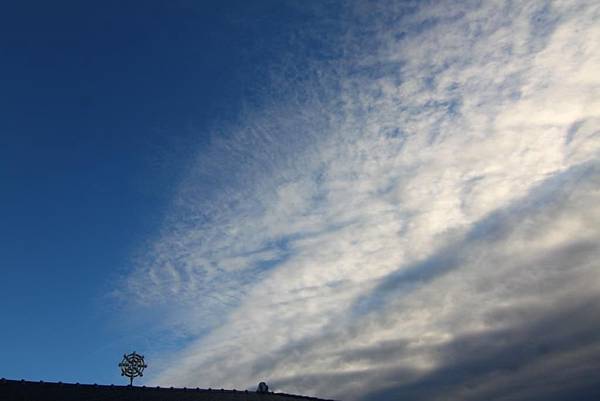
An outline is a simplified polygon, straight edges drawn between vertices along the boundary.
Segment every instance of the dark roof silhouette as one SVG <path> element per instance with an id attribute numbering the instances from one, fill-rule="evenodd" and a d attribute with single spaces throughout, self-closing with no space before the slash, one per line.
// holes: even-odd
<path id="1" fill-rule="evenodd" d="M 148 387 L 87 384 L 74 384 L 47 382 L 37 382 L 0 379 L 0 400 L 5 401 L 292 401 L 296 400 L 311 401 L 325 401 L 318 398 L 272 392 L 262 393 L 251 391 L 245 391 L 217 389 L 183 388 Z"/>

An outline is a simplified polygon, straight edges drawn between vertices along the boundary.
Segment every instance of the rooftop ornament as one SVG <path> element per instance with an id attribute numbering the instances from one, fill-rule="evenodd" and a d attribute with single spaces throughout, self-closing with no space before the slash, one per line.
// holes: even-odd
<path id="1" fill-rule="evenodd" d="M 137 354 L 135 351 L 129 354 L 124 354 L 123 359 L 118 365 L 121 369 L 121 375 L 129 377 L 130 381 L 130 386 L 132 386 L 134 378 L 143 376 L 143 371 L 147 366 L 144 361 L 143 355 Z"/>

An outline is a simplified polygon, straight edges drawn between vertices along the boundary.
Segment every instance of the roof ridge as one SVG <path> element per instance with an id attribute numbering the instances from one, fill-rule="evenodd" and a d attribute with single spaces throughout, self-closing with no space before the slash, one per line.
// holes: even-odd
<path id="1" fill-rule="evenodd" d="M 45 384 L 48 385 L 69 386 L 94 387 L 119 388 L 130 388 L 138 390 L 167 390 L 178 391 L 227 392 L 236 393 L 253 392 L 249 390 L 225 389 L 220 389 L 193 387 L 179 387 L 145 386 L 147 385 L 137 386 L 108 384 L 69 382 L 64 382 L 60 381 L 56 382 L 50 381 L 45 381 L 41 380 L 37 381 L 21 379 L 7 379 L 3 377 L 0 380 L 0 384 L 9 383 L 17 384 L 17 383 L 41 385 Z M 324 399 L 316 397 L 269 391 L 268 394 L 286 397 L 302 398 L 307 400 L 328 401 L 336 401 L 329 399 Z"/>

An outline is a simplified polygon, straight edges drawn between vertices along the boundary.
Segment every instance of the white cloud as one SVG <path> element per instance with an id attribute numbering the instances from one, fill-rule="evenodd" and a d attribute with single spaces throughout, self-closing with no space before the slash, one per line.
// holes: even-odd
<path id="1" fill-rule="evenodd" d="M 597 164 L 600 147 L 600 79 L 600 6 L 592 1 L 508 2 L 421 3 L 409 11 L 405 2 L 355 3 L 339 17 L 345 33 L 336 43 L 345 54 L 338 61 L 307 61 L 316 78 L 299 88 L 290 83 L 288 102 L 266 102 L 262 109 L 249 112 L 198 156 L 197 167 L 183 183 L 163 232 L 120 290 L 123 296 L 136 291 L 142 309 L 161 304 L 169 311 L 158 320 L 198 338 L 175 356 L 153 380 L 162 384 L 245 388 L 265 378 L 279 390 L 353 399 L 378 390 L 406 388 L 451 365 L 443 354 L 468 335 L 486 336 L 549 317 L 554 311 L 600 294 L 600 276 L 597 263 L 600 220 Z M 475 394 L 497 391 L 496 378 L 478 378 Z M 578 351 L 575 343 L 572 349 L 550 354 L 557 364 L 568 364 L 562 353 Z M 422 390 L 431 400 L 439 396 Z"/>

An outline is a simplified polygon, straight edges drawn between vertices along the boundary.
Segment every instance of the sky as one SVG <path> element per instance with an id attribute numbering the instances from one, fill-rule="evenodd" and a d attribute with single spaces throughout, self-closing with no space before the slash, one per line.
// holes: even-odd
<path id="1" fill-rule="evenodd" d="M 149 368 L 137 384 L 171 386 L 253 389 L 261 380 L 277 391 L 353 401 L 418 400 L 594 400 L 600 397 L 600 68 L 600 4 L 592 0 L 470 1 L 181 1 L 110 1 L 98 3 L 24 1 L 1 5 L 0 16 L 0 302 L 0 378 L 126 384 L 116 367 L 125 351 L 145 354 Z"/>

